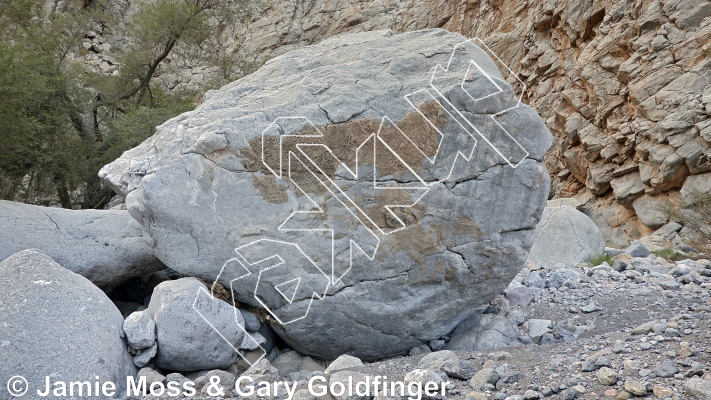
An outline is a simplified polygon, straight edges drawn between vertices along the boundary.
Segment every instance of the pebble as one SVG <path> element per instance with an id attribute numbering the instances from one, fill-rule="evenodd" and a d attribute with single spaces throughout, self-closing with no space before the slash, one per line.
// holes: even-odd
<path id="1" fill-rule="evenodd" d="M 679 372 L 679 370 L 674 362 L 675 361 L 668 360 L 660 362 L 655 368 L 654 372 L 656 376 L 666 378 L 672 377 Z"/>
<path id="2" fill-rule="evenodd" d="M 596 375 L 599 383 L 606 386 L 610 386 L 616 384 L 617 380 L 617 373 L 613 370 L 607 367 L 603 367 L 598 370 Z"/>
<path id="3" fill-rule="evenodd" d="M 681 347 L 683 348 L 679 349 L 679 357 L 684 358 L 693 356 L 696 352 L 692 349 L 689 347 Z"/>
<path id="4" fill-rule="evenodd" d="M 596 367 L 595 362 L 592 360 L 587 360 L 582 364 L 581 369 L 582 372 L 590 372 L 595 371 Z"/>
<path id="5" fill-rule="evenodd" d="M 571 388 L 561 391 L 558 397 L 561 400 L 573 400 L 577 397 L 578 393 L 575 389 Z"/>
<path id="6" fill-rule="evenodd" d="M 660 386 L 656 385 L 653 388 L 653 394 L 658 397 L 662 398 L 666 397 L 670 397 L 673 393 L 670 389 Z"/>
<path id="7" fill-rule="evenodd" d="M 625 391 L 635 396 L 643 396 L 647 394 L 646 386 L 635 380 L 629 379 L 625 381 L 624 386 Z"/>
<path id="8" fill-rule="evenodd" d="M 662 289 L 667 290 L 676 290 L 680 289 L 681 285 L 680 283 L 673 279 L 665 281 L 659 283 L 659 285 Z"/>
<path id="9" fill-rule="evenodd" d="M 684 384 L 684 392 L 689 395 L 696 398 L 704 400 L 711 399 L 711 381 L 702 379 L 698 377 L 693 377 Z"/>
<path id="10" fill-rule="evenodd" d="M 348 355 L 341 355 L 329 365 L 324 372 L 327 374 L 338 371 L 350 368 L 356 367 L 363 366 L 362 361 L 356 357 Z"/>
<path id="11" fill-rule="evenodd" d="M 469 384 L 470 387 L 475 390 L 484 390 L 483 386 L 486 384 L 495 385 L 498 381 L 500 377 L 496 370 L 489 368 L 483 368 L 474 375 L 470 381 Z"/>
<path id="12" fill-rule="evenodd" d="M 603 308 L 599 307 L 593 302 L 592 302 L 588 304 L 580 308 L 583 313 L 590 313 L 603 310 Z"/>
<path id="13" fill-rule="evenodd" d="M 483 393 L 475 391 L 469 393 L 465 396 L 465 400 L 488 400 L 488 397 Z"/>
<path id="14" fill-rule="evenodd" d="M 603 357 L 598 357 L 595 361 L 595 365 L 597 368 L 604 367 L 612 367 L 611 363 L 607 358 Z"/>

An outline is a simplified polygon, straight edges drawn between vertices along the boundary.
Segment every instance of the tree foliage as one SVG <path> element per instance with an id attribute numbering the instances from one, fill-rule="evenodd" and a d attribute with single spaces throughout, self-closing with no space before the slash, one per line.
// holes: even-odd
<path id="1" fill-rule="evenodd" d="M 217 44 L 218 27 L 247 14 L 246 0 L 145 0 L 139 3 L 120 33 L 128 43 L 115 53 L 119 69 L 113 75 L 95 71 L 81 64 L 82 42 L 88 32 L 119 24 L 107 13 L 108 1 L 77 1 L 61 12 L 46 12 L 43 0 L 0 0 L 0 194 L 1 198 L 39 202 L 28 193 L 34 186 L 59 199 L 63 207 L 99 207 L 112 195 L 98 180 L 97 171 L 124 151 L 135 146 L 154 133 L 155 127 L 170 118 L 195 107 L 204 90 L 212 88 L 209 84 L 189 90 L 168 91 L 155 81 L 162 73 L 178 73 L 180 69 L 203 64 L 216 72 L 219 77 L 213 84 L 222 84 L 250 70 L 252 66 L 242 63 L 231 54 L 225 54 Z M 72 194 L 80 194 L 79 198 L 72 198 Z M 24 190 L 24 197 L 17 195 Z"/>

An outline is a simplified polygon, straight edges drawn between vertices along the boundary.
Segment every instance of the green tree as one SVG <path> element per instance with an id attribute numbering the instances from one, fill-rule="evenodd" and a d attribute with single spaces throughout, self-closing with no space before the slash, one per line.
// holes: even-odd
<path id="1" fill-rule="evenodd" d="M 47 14 L 42 8 L 43 0 L 0 0 L 0 108 L 3 116 L 0 128 L 0 193 L 3 198 L 14 198 L 27 179 L 39 186 L 52 184 L 63 207 L 80 206 L 86 208 L 101 206 L 112 197 L 109 189 L 101 184 L 97 176 L 98 169 L 127 149 L 135 146 L 154 133 L 155 127 L 170 118 L 194 107 L 208 86 L 169 93 L 157 83 L 155 78 L 169 69 L 164 68 L 171 59 L 180 60 L 180 67 L 194 63 L 208 66 L 219 73 L 220 79 L 211 82 L 221 84 L 251 70 L 253 66 L 240 63 L 232 54 L 226 55 L 217 44 L 218 28 L 236 17 L 248 16 L 246 0 L 152 0 L 138 3 L 138 10 L 125 25 L 124 35 L 128 43 L 117 55 L 119 69 L 116 75 L 99 74 L 85 69 L 69 55 L 81 53 L 80 45 L 86 33 L 96 27 L 117 25 L 105 11 L 107 4 L 99 1 L 76 1 L 69 10 Z M 71 200 L 70 191 L 82 187 L 83 199 Z"/>
<path id="2" fill-rule="evenodd" d="M 20 180 L 28 175 L 38 182 L 48 182 L 56 188 L 58 197 L 63 207 L 71 207 L 68 188 L 79 165 L 77 155 L 84 151 L 85 142 L 75 135 L 76 129 L 82 122 L 73 98 L 79 96 L 81 89 L 73 81 L 72 73 L 65 61 L 69 52 L 79 39 L 75 39 L 88 25 L 90 19 L 86 12 L 71 18 L 63 14 L 47 20 L 38 19 L 38 7 L 34 2 L 27 0 L 3 2 L 0 17 L 0 27 L 5 34 L 0 45 L 0 131 L 3 136 L 0 147 L 0 167 L 3 173 L 3 197 L 13 196 Z"/>

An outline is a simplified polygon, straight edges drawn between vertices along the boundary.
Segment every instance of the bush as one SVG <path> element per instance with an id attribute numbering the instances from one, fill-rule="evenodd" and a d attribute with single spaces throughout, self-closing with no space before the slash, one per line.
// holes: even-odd
<path id="1" fill-rule="evenodd" d="M 82 1 L 68 0 L 64 11 L 45 12 L 45 0 L 0 0 L 0 198 L 45 205 L 59 201 L 64 208 L 101 208 L 114 193 L 98 179 L 97 172 L 104 165 L 152 135 L 157 125 L 196 106 L 205 91 L 238 78 L 256 68 L 256 64 L 242 62 L 236 54 L 223 54 L 218 45 L 219 26 L 229 26 L 235 19 L 248 16 L 247 0 L 140 0 L 135 3 L 138 9 L 126 22 L 126 30 L 122 31 L 126 44 L 114 49 L 119 67 L 115 74 L 97 73 L 69 55 L 87 52 L 80 46 L 86 32 L 97 26 L 118 26 L 107 11 L 109 0 Z M 174 90 L 168 93 L 154 78 L 170 70 L 166 66 L 172 58 L 184 61 L 179 68 L 185 68 L 184 64 L 207 66 L 218 71 L 217 77 L 191 92 Z"/>
<path id="2" fill-rule="evenodd" d="M 687 258 L 683 254 L 679 253 L 674 250 L 669 248 L 664 249 L 652 251 L 653 254 L 666 260 L 672 262 L 681 260 Z"/>
<path id="3" fill-rule="evenodd" d="M 611 255 L 607 253 L 602 253 L 604 254 L 594 255 L 589 258 L 587 262 L 594 266 L 596 266 L 600 265 L 604 262 L 605 262 L 609 265 L 613 265 L 614 259 Z"/>

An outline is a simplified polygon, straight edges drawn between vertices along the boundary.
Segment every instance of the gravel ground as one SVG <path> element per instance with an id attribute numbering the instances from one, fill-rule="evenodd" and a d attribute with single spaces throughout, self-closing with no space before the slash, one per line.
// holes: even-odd
<path id="1" fill-rule="evenodd" d="M 386 376 L 389 381 L 412 380 L 412 371 L 423 368 L 433 371 L 431 376 L 449 381 L 445 398 L 478 400 L 589 399 L 664 398 L 675 399 L 711 399 L 711 261 L 705 260 L 668 262 L 660 257 L 634 258 L 622 254 L 611 266 L 606 263 L 596 266 L 581 264 L 567 268 L 561 265 L 552 268 L 531 264 L 520 273 L 505 292 L 492 301 L 488 313 L 506 318 L 518 336 L 513 342 L 494 343 L 495 348 L 471 351 L 435 352 L 424 346 L 413 349 L 410 355 L 347 368 L 356 379 L 365 375 Z M 299 383 L 298 388 L 305 388 L 309 378 L 323 372 L 301 372 L 283 374 L 280 378 Z M 315 398 L 302 391 L 293 397 L 302 400 Z M 399 399 L 380 395 L 375 400 Z M 429 345 L 435 348 L 442 347 L 440 342 Z M 318 398 L 324 400 L 333 398 L 327 395 Z M 278 398 L 288 398 L 283 392 Z M 197 395 L 198 399 L 213 399 Z M 335 396 L 339 400 L 349 396 Z"/>
<path id="2" fill-rule="evenodd" d="M 695 271 L 693 266 L 708 275 L 707 261 L 669 263 L 652 255 L 642 263 L 667 268 L 669 274 L 632 269 L 616 274 L 605 263 L 601 266 L 579 265 L 578 270 L 584 273 L 580 279 L 568 281 L 560 289 L 542 288 L 528 307 L 512 307 L 499 313 L 510 315 L 517 310 L 529 314 L 527 318 L 566 322 L 570 326 L 584 327 L 584 331 L 570 341 L 558 343 L 522 345 L 490 350 L 455 353 L 463 363 L 471 363 L 474 371 L 494 367 L 507 383 L 497 383 L 494 388 L 474 390 L 466 380 L 450 378 L 452 385 L 447 398 L 479 398 L 476 393 L 482 393 L 489 399 L 531 399 L 552 396 L 569 399 L 627 398 L 632 395 L 625 388 L 625 382 L 636 381 L 644 388 L 645 397 L 674 398 L 698 398 L 685 392 L 684 386 L 694 376 L 711 377 L 711 280 Z M 395 379 L 403 379 L 406 373 L 417 367 L 422 356 L 412 356 L 374 363 L 358 369 L 365 373 L 391 376 Z M 677 285 L 659 285 L 670 280 L 683 282 L 689 273 L 695 282 Z M 688 273 L 678 276 L 677 265 L 693 265 Z M 530 269 L 521 273 L 513 282 L 521 282 L 531 273 Z M 609 376 L 603 385 L 597 375 L 616 374 L 616 380 Z M 491 303 L 502 304 L 501 297 Z M 543 270 L 547 278 L 553 272 Z"/>

